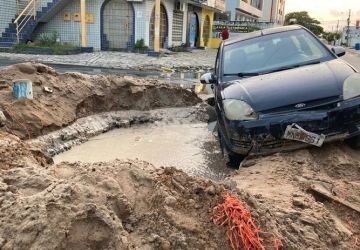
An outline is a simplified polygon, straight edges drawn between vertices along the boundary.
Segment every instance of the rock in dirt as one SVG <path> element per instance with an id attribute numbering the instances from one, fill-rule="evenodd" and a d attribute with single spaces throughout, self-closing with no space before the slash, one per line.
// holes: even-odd
<path id="1" fill-rule="evenodd" d="M 3 126 L 5 123 L 7 119 L 6 118 L 3 112 L 3 111 L 0 110 L 0 126 Z"/>
<path id="2" fill-rule="evenodd" d="M 47 93 L 52 94 L 53 93 L 53 89 L 49 88 L 51 87 L 44 86 L 43 89 L 44 92 Z"/>
<path id="3" fill-rule="evenodd" d="M 9 134 L 5 132 L 0 131 L 0 170 L 25 167 L 32 166 L 45 166 L 53 161 L 52 159 L 47 157 L 43 152 L 35 147 L 30 147 L 25 143 L 15 136 Z"/>

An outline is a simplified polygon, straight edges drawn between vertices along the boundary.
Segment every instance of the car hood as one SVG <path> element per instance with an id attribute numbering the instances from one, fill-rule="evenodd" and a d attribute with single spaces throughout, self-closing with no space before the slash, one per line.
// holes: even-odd
<path id="1" fill-rule="evenodd" d="M 355 72 L 348 64 L 340 59 L 337 59 L 314 65 L 310 65 L 297 68 L 249 78 L 245 78 L 231 82 L 228 86 L 223 89 L 222 95 L 224 99 L 240 99 L 250 104 L 253 109 L 258 112 L 275 108 L 317 100 L 332 97 L 341 97 L 343 90 L 343 83 L 346 78 Z"/>

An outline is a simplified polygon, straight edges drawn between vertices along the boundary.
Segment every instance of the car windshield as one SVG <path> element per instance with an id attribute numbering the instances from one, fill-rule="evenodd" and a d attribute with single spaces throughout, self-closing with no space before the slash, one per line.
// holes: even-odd
<path id="1" fill-rule="evenodd" d="M 297 30 L 293 31 L 278 33 L 259 37 L 224 46 L 224 56 L 223 71 L 225 76 L 230 75 L 237 75 L 241 77 L 247 75 L 251 76 L 255 73 L 265 73 L 285 69 L 288 67 L 297 67 L 311 63 L 315 63 L 334 58 L 332 55 L 318 40 L 305 30 Z"/>

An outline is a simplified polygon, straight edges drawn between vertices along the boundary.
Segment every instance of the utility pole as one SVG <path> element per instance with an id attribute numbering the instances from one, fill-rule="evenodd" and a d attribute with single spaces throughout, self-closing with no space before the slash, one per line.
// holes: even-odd
<path id="1" fill-rule="evenodd" d="M 347 20 L 347 38 L 346 36 L 347 43 L 347 47 L 351 46 L 349 45 L 350 31 L 350 27 L 351 13 L 351 8 L 349 11 L 349 16 Z"/>
<path id="2" fill-rule="evenodd" d="M 81 47 L 87 47 L 87 35 L 86 18 L 86 0 L 80 0 L 80 4 L 81 28 Z"/>
<path id="3" fill-rule="evenodd" d="M 339 21 L 338 19 L 336 29 L 336 33 L 335 37 L 339 34 Z M 336 45 L 338 41 L 338 40 L 339 39 L 335 38 L 334 45 Z"/>

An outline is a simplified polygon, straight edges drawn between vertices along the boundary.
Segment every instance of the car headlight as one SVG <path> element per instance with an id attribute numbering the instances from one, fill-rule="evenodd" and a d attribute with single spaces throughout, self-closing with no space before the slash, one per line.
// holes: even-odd
<path id="1" fill-rule="evenodd" d="M 225 99 L 223 102 L 225 114 L 228 119 L 231 120 L 254 120 L 258 119 L 258 117 L 254 110 L 245 102 L 240 100 L 232 99 Z"/>
<path id="2" fill-rule="evenodd" d="M 360 96 L 360 74 L 358 73 L 354 73 L 345 80 L 343 86 L 343 99 L 346 100 L 359 96 Z"/>

